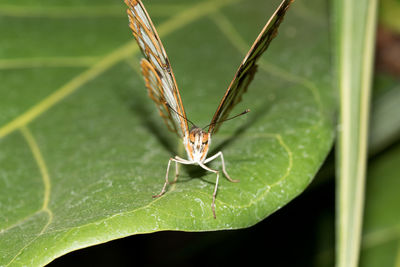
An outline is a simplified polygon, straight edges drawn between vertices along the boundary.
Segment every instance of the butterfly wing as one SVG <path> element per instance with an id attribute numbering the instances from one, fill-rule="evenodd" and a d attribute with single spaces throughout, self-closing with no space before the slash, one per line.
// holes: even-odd
<path id="1" fill-rule="evenodd" d="M 171 112 L 167 106 L 162 82 L 160 77 L 150 62 L 146 59 L 142 59 L 141 62 L 142 73 L 145 80 L 146 87 L 148 88 L 148 94 L 151 99 L 155 102 L 158 108 L 160 116 L 162 117 L 169 130 L 178 134 L 177 126 L 174 122 Z"/>
<path id="2" fill-rule="evenodd" d="M 277 30 L 284 17 L 287 10 L 293 0 L 283 0 L 280 5 L 266 24 L 248 52 L 238 69 L 234 77 L 212 119 L 208 132 L 211 133 L 215 133 L 218 129 L 220 125 L 217 122 L 225 120 L 235 105 L 241 101 L 241 97 L 247 90 L 247 88 L 256 73 L 257 67 L 256 63 L 259 57 L 265 52 L 273 38 L 277 35 Z"/>
<path id="3" fill-rule="evenodd" d="M 176 82 L 171 66 L 164 48 L 153 24 L 149 16 L 142 3 L 138 0 L 124 0 L 128 7 L 127 11 L 130 23 L 130 27 L 145 58 L 141 61 L 142 70 L 148 90 L 150 96 L 156 104 L 169 129 L 175 132 L 179 135 L 184 136 L 188 131 L 186 116 Z M 168 108 L 166 103 L 168 103 L 180 116 Z"/>

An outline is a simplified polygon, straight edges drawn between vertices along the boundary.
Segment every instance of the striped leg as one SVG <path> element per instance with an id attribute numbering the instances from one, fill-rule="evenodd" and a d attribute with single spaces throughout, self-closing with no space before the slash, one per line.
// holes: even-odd
<path id="1" fill-rule="evenodd" d="M 222 166 L 223 172 L 227 179 L 231 182 L 236 182 L 234 183 L 241 181 L 239 180 L 231 179 L 226 170 L 223 154 L 221 151 L 211 157 L 207 158 L 204 162 L 204 164 L 205 164 L 213 160 L 219 156 L 220 158 L 221 156 Z"/>
<path id="2" fill-rule="evenodd" d="M 214 218 L 215 219 L 216 219 L 215 206 L 215 202 L 217 191 L 219 180 L 219 171 L 215 170 L 212 169 L 204 165 L 203 163 L 199 162 L 199 164 L 203 169 L 216 173 L 217 177 L 216 178 L 216 182 L 213 194 L 212 205 L 211 205 Z"/>
<path id="3" fill-rule="evenodd" d="M 175 177 L 173 182 L 176 182 L 178 177 L 178 163 L 185 164 L 193 164 L 193 163 L 187 160 L 185 160 L 177 156 L 174 158 L 170 158 L 168 164 L 165 178 L 165 182 L 162 189 L 160 193 L 156 195 L 153 195 L 153 198 L 156 198 L 161 196 L 165 193 L 166 187 L 169 182 L 168 180 L 169 174 L 169 170 L 171 162 L 172 161 L 176 162 L 175 163 L 176 169 Z"/>

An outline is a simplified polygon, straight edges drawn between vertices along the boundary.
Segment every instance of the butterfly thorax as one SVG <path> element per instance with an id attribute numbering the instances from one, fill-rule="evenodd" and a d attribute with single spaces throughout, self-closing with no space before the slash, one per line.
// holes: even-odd
<path id="1" fill-rule="evenodd" d="M 202 163 L 206 158 L 211 140 L 211 134 L 202 130 L 202 129 L 197 127 L 193 127 L 189 132 L 189 134 L 184 137 L 184 144 L 189 160 L 193 161 L 194 162 L 200 162 Z"/>

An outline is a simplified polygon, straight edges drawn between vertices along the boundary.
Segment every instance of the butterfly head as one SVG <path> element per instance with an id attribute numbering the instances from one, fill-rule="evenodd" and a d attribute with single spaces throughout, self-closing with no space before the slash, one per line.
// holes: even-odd
<path id="1" fill-rule="evenodd" d="M 202 130 L 201 128 L 194 126 L 189 132 L 189 133 L 184 139 L 184 143 L 189 159 L 196 162 L 203 162 L 206 158 L 207 153 L 211 142 L 211 134 Z"/>

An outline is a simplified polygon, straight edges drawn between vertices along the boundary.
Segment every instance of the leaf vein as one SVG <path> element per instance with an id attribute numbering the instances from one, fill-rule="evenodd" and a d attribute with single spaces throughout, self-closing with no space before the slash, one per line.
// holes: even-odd
<path id="1" fill-rule="evenodd" d="M 55 67 L 86 67 L 91 66 L 99 59 L 96 57 L 87 57 L 81 56 L 83 57 L 52 57 L 24 58 L 4 59 L 0 59 L 0 69 L 11 69 L 32 68 Z"/>
<path id="2" fill-rule="evenodd" d="M 44 196 L 43 205 L 41 210 L 47 210 L 48 208 L 48 204 L 50 199 L 51 187 L 51 183 L 49 174 L 48 169 L 41 152 L 37 142 L 28 127 L 24 126 L 20 128 L 20 130 L 29 147 L 36 162 L 39 168 L 42 178 L 44 186 Z"/>

